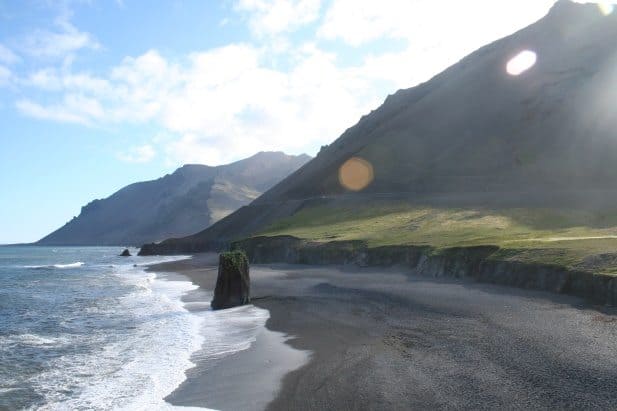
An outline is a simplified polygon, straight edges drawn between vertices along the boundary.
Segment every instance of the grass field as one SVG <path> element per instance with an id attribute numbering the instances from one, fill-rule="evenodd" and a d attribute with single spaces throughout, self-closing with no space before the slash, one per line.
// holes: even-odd
<path id="1" fill-rule="evenodd" d="M 501 250 L 492 257 L 501 259 L 554 264 L 605 273 L 617 273 L 617 210 L 603 212 L 593 211 L 542 209 L 467 209 L 422 207 L 394 203 L 357 207 L 319 207 L 302 210 L 291 217 L 281 220 L 258 235 L 291 235 L 312 241 L 365 240 L 369 247 L 389 245 L 429 245 L 437 250 L 446 248 L 482 245 L 497 245 Z"/>

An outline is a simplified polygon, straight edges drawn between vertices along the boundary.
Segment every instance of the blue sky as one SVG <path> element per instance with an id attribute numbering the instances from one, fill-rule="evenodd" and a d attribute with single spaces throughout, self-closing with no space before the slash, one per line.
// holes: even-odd
<path id="1" fill-rule="evenodd" d="M 159 177 L 186 163 L 217 165 L 240 159 L 262 150 L 280 150 L 294 154 L 315 154 L 321 145 L 330 143 L 364 114 L 377 107 L 389 93 L 422 82 L 482 45 L 528 25 L 547 13 L 553 0 L 448 0 L 225 0 L 221 1 L 183 0 L 157 1 L 136 0 L 96 1 L 0 0 L 0 243 L 35 241 L 65 223 L 92 199 L 106 197 L 126 184 Z"/>

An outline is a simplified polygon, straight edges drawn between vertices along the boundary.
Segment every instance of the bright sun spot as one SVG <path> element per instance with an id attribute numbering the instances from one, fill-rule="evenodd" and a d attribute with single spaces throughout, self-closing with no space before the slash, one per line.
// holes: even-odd
<path id="1" fill-rule="evenodd" d="M 506 66 L 506 69 L 509 75 L 517 76 L 521 74 L 529 69 L 534 66 L 537 60 L 537 56 L 535 52 L 528 50 L 524 50 L 509 60 Z"/>
<path id="2" fill-rule="evenodd" d="M 603 1 L 602 1 L 598 3 L 598 6 L 600 10 L 604 15 L 608 15 L 612 13 L 614 9 L 615 5 L 609 2 Z"/>

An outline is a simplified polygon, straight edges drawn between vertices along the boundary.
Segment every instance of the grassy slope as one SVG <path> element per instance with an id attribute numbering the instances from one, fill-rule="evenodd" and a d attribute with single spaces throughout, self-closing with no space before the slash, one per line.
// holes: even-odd
<path id="1" fill-rule="evenodd" d="M 302 210 L 293 216 L 275 223 L 259 234 L 269 236 L 286 234 L 314 241 L 365 240 L 370 247 L 389 245 L 429 245 L 439 249 L 451 247 L 482 245 L 497 245 L 502 249 L 492 258 L 554 264 L 607 273 L 617 273 L 617 256 L 606 255 L 617 251 L 617 211 L 600 212 L 573 210 L 531 209 L 460 209 L 411 206 L 407 204 L 391 203 L 359 207 L 320 207 Z"/>

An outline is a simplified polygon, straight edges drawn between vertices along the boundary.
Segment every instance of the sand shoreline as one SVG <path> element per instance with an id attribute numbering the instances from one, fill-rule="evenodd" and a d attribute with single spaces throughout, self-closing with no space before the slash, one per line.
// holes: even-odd
<path id="1" fill-rule="evenodd" d="M 285 343 L 294 348 L 312 353 L 308 363 L 286 374 L 276 395 L 266 408 L 272 410 L 363 409 L 492 408 L 516 409 L 559 408 L 608 408 L 617 401 L 617 311 L 602 312 L 577 298 L 450 279 L 442 280 L 416 277 L 396 269 L 273 265 L 251 267 L 252 293 L 256 306 L 270 310 L 267 330 L 295 336 Z M 198 256 L 171 270 L 187 275 L 199 286 L 212 289 L 217 270 L 206 271 L 204 256 Z M 268 365 L 254 363 L 263 355 L 249 348 L 243 357 L 233 355 L 229 366 L 243 369 L 255 379 Z M 222 389 L 231 385 L 236 396 L 250 404 L 252 394 L 246 381 L 238 381 L 216 371 Z M 176 390 L 172 403 L 187 403 L 188 394 Z M 205 380 L 194 380 L 195 392 L 204 391 Z M 195 398 L 193 406 L 209 406 Z M 233 409 L 220 402 L 220 409 Z"/>
<path id="2" fill-rule="evenodd" d="M 194 354 L 191 360 L 196 366 L 186 371 L 187 379 L 164 400 L 175 406 L 228 410 L 226 409 L 262 410 L 274 400 L 280 389 L 282 378 L 289 372 L 302 366 L 308 361 L 309 353 L 291 348 L 286 342 L 289 338 L 283 333 L 270 330 L 264 324 L 256 333 L 254 340 L 248 348 L 220 358 L 201 358 L 199 352 Z M 216 282 L 218 255 L 202 254 L 183 260 L 152 265 L 146 270 L 158 273 L 168 280 L 190 281 L 200 287 L 182 297 L 188 311 L 210 311 L 209 305 Z M 239 306 L 235 311 L 246 309 Z M 240 311 L 237 316 L 243 316 Z"/>

